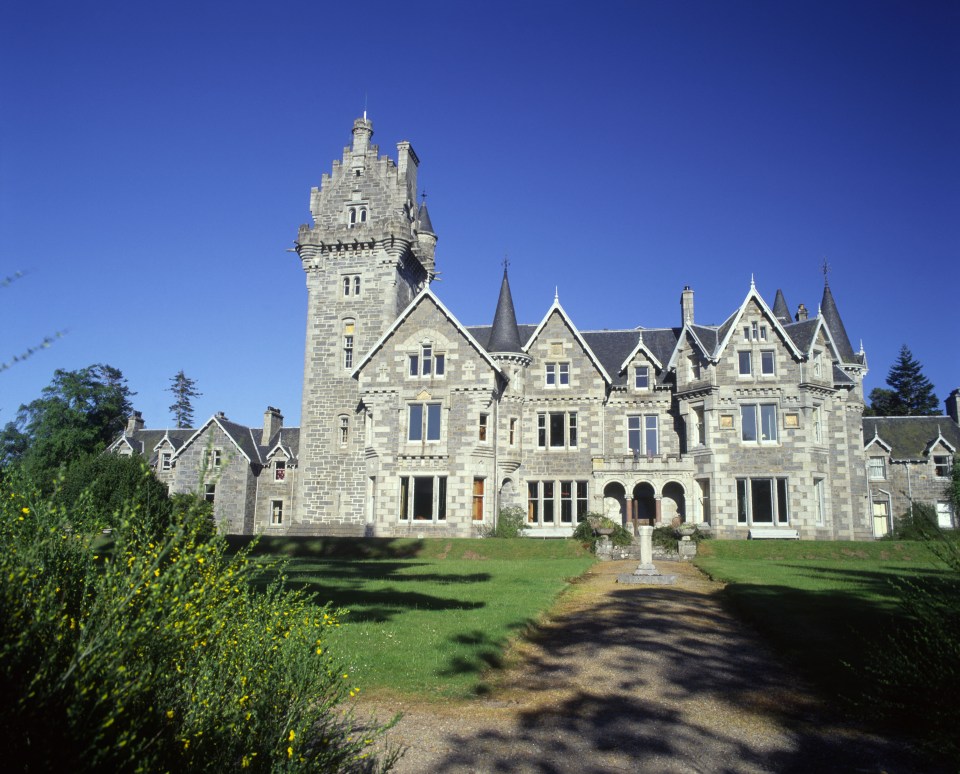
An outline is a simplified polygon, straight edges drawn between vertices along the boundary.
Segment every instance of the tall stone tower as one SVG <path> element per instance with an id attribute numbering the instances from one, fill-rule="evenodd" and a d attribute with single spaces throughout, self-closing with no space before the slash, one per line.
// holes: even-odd
<path id="1" fill-rule="evenodd" d="M 357 364 L 419 291 L 430 283 L 435 273 L 434 252 L 437 239 L 424 203 L 417 207 L 417 172 L 419 161 L 409 142 L 397 143 L 397 162 L 379 154 L 377 146 L 370 143 L 374 131 L 366 115 L 354 121 L 352 144 L 344 149 L 342 160 L 333 162 L 332 173 L 323 175 L 320 187 L 311 190 L 310 209 L 313 223 L 300 226 L 296 246 L 306 277 L 308 299 L 299 464 L 297 488 L 298 512 L 290 528 L 291 533 L 362 535 L 368 516 L 364 454 L 366 416 L 359 400 L 358 383 L 352 374 Z"/>

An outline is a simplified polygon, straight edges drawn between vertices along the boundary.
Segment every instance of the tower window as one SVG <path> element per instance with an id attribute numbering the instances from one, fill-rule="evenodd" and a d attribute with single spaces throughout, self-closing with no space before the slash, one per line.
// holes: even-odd
<path id="1" fill-rule="evenodd" d="M 353 320 L 346 320 L 344 323 L 343 342 L 344 368 L 353 368 L 354 341 L 355 325 Z"/>
<path id="2" fill-rule="evenodd" d="M 349 437 L 349 417 L 343 415 L 339 417 L 339 441 L 341 446 L 346 445 Z"/>

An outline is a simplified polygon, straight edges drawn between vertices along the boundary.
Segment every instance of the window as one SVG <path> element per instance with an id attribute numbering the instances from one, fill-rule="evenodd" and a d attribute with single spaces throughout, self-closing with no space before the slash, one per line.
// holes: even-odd
<path id="1" fill-rule="evenodd" d="M 694 438 L 697 446 L 706 446 L 706 433 L 704 409 L 701 405 L 693 408 L 694 418 Z"/>
<path id="2" fill-rule="evenodd" d="M 748 376 L 752 374 L 752 353 L 749 351 L 738 351 L 738 373 L 742 376 Z"/>
<path id="3" fill-rule="evenodd" d="M 444 376 L 445 368 L 445 355 L 440 353 L 435 353 L 432 344 L 423 344 L 419 353 L 408 355 L 408 364 L 409 368 L 408 372 L 410 376 L 433 376 L 440 377 Z"/>
<path id="4" fill-rule="evenodd" d="M 576 448 L 578 443 L 577 424 L 577 412 L 540 412 L 538 416 L 538 448 Z"/>
<path id="5" fill-rule="evenodd" d="M 939 528 L 951 529 L 954 528 L 952 507 L 950 501 L 936 501 L 936 510 Z"/>
<path id="6" fill-rule="evenodd" d="M 359 275 L 345 275 L 343 278 L 343 296 L 350 296 L 352 291 L 354 296 L 358 296 L 360 293 L 361 280 Z"/>
<path id="7" fill-rule="evenodd" d="M 162 452 L 160 455 L 160 467 L 162 471 L 167 471 L 171 470 L 172 466 L 172 454 L 169 452 Z"/>
<path id="8" fill-rule="evenodd" d="M 789 524 L 789 516 L 786 478 L 737 478 L 738 524 Z"/>
<path id="9" fill-rule="evenodd" d="M 545 364 L 545 385 L 549 387 L 569 387 L 569 363 L 559 363 L 549 362 Z"/>
<path id="10" fill-rule="evenodd" d="M 270 501 L 271 515 L 271 525 L 281 525 L 283 522 L 283 501 L 275 499 Z"/>
<path id="11" fill-rule="evenodd" d="M 778 441 L 777 406 L 773 404 L 744 404 L 740 405 L 741 413 L 741 437 L 744 442 L 774 443 Z"/>
<path id="12" fill-rule="evenodd" d="M 868 460 L 868 475 L 871 480 L 882 480 L 886 478 L 885 471 L 885 458 L 881 457 L 870 457 Z"/>
<path id="13" fill-rule="evenodd" d="M 947 455 L 934 455 L 933 459 L 935 467 L 935 476 L 942 478 L 948 478 L 951 474 L 951 458 Z"/>
<path id="14" fill-rule="evenodd" d="M 701 364 L 698 356 L 695 352 L 690 354 L 688 359 L 689 369 L 689 378 L 692 380 L 699 380 L 701 377 Z"/>
<path id="15" fill-rule="evenodd" d="M 281 481 L 285 480 L 286 468 L 286 461 L 282 460 L 277 460 L 274 464 L 274 481 Z"/>
<path id="16" fill-rule="evenodd" d="M 814 478 L 814 485 L 815 511 L 815 522 L 817 526 L 823 526 L 825 523 L 826 505 L 825 492 L 825 481 L 821 478 Z M 876 503 L 874 509 L 876 516 Z M 886 505 L 886 501 L 882 504 Z"/>
<path id="17" fill-rule="evenodd" d="M 889 514 L 889 501 L 887 498 L 879 499 L 872 500 L 872 513 L 874 521 L 874 536 L 879 537 L 888 534 L 890 525 Z"/>
<path id="18" fill-rule="evenodd" d="M 761 375 L 775 375 L 775 365 L 774 350 L 763 350 L 761 353 Z"/>
<path id="19" fill-rule="evenodd" d="M 211 503 L 215 503 L 216 484 L 212 483 L 206 483 L 204 491 L 204 500 Z"/>
<path id="20" fill-rule="evenodd" d="M 814 434 L 814 441 L 819 444 L 823 442 L 822 406 L 814 406 L 813 414 Z"/>
<path id="21" fill-rule="evenodd" d="M 343 331 L 343 340 L 344 368 L 348 369 L 353 367 L 354 338 L 355 330 L 355 323 L 352 319 L 344 320 Z"/>
<path id="22" fill-rule="evenodd" d="M 478 440 L 485 443 L 488 439 L 488 420 L 489 416 L 486 412 L 479 415 L 478 436 Z"/>
<path id="23" fill-rule="evenodd" d="M 220 468 L 222 461 L 222 453 L 220 449 L 213 449 L 208 452 L 208 468 Z"/>
<path id="24" fill-rule="evenodd" d="M 411 403 L 408 408 L 408 441 L 439 441 L 441 434 L 441 403 Z"/>
<path id="25" fill-rule="evenodd" d="M 347 416 L 343 415 L 339 417 L 339 442 L 342 447 L 347 444 L 349 436 L 349 419 Z"/>
<path id="26" fill-rule="evenodd" d="M 509 419 L 508 441 L 510 446 L 515 446 L 516 440 L 517 418 L 513 417 Z"/>
<path id="27" fill-rule="evenodd" d="M 814 376 L 819 379 L 823 377 L 823 359 L 821 351 L 815 351 L 813 356 Z"/>
<path id="28" fill-rule="evenodd" d="M 572 525 L 583 520 L 588 511 L 588 503 L 587 480 L 576 481 L 528 481 L 528 524 L 556 525 L 558 515 L 560 525 Z"/>
<path id="29" fill-rule="evenodd" d="M 447 480 L 445 476 L 400 476 L 400 487 L 399 519 L 408 522 L 411 518 L 415 521 L 446 521 L 446 488 Z"/>
<path id="30" fill-rule="evenodd" d="M 750 323 L 750 325 L 743 328 L 744 337 L 744 341 L 767 341 L 767 329 L 765 325 L 761 325 L 755 321 Z"/>
<path id="31" fill-rule="evenodd" d="M 351 282 L 350 277 L 345 276 L 343 279 L 343 296 L 349 296 L 350 294 L 351 286 Z"/>
<path id="32" fill-rule="evenodd" d="M 641 455 L 654 456 L 658 454 L 658 415 L 646 415 L 642 416 L 628 416 L 628 447 L 634 454 Z"/>
<path id="33" fill-rule="evenodd" d="M 644 390 L 649 389 L 649 366 L 638 366 L 635 370 L 635 388 Z"/>
<path id="34" fill-rule="evenodd" d="M 361 279 L 359 275 L 354 276 L 354 295 L 357 296 L 360 294 Z"/>
<path id="35" fill-rule="evenodd" d="M 484 501 L 485 479 L 481 478 L 474 478 L 473 483 L 473 500 L 472 519 L 475 521 L 482 521 L 484 517 Z"/>

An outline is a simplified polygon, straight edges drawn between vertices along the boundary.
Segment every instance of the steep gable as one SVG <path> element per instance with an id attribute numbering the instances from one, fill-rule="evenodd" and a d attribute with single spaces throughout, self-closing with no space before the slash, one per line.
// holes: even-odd
<path id="1" fill-rule="evenodd" d="M 553 303 L 523 348 L 524 352 L 529 355 L 536 342 L 543 334 L 548 324 L 555 315 L 573 338 L 580 346 L 606 384 L 611 384 L 611 377 L 586 340 L 576 327 L 556 298 Z"/>

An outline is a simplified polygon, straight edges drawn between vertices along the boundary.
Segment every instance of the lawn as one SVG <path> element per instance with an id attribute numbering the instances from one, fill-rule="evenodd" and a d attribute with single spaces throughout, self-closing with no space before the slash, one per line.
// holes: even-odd
<path id="1" fill-rule="evenodd" d="M 329 642 L 353 681 L 366 695 L 389 696 L 417 695 L 420 699 L 466 698 L 483 691 L 484 671 L 499 664 L 504 646 L 538 620 L 574 578 L 588 570 L 595 558 L 573 541 L 439 539 L 435 540 L 343 539 L 324 538 L 300 539 L 262 539 L 256 553 L 287 559 L 285 573 L 291 584 L 316 595 L 316 601 L 348 610 Z"/>
<path id="2" fill-rule="evenodd" d="M 957 668 L 947 663 L 940 669 L 920 670 L 928 684 L 907 692 L 906 704 L 891 714 L 875 702 L 879 666 L 885 677 L 896 681 L 882 652 L 890 649 L 893 637 L 908 643 L 917 628 L 903 605 L 898 587 L 904 580 L 929 593 L 928 600 L 956 600 L 960 594 L 958 575 L 947 572 L 924 542 L 880 541 L 874 543 L 782 541 L 710 541 L 702 543 L 696 564 L 713 578 L 728 584 L 723 592 L 734 611 L 755 626 L 785 658 L 795 664 L 850 713 L 889 729 L 891 724 L 915 736 L 924 736 L 933 692 L 942 690 L 944 674 Z"/>

